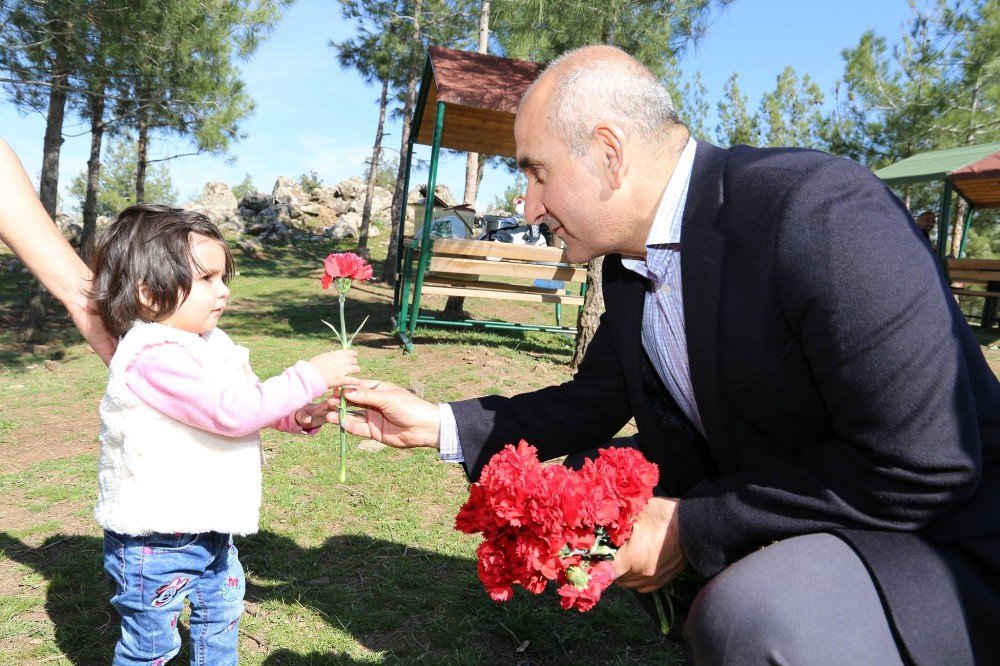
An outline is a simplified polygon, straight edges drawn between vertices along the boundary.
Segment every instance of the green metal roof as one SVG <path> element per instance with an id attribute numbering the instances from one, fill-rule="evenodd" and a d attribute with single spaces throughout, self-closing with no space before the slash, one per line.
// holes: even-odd
<path id="1" fill-rule="evenodd" d="M 876 176 L 888 185 L 896 185 L 945 179 L 950 173 L 1000 150 L 1000 142 L 920 153 L 874 172 Z"/>

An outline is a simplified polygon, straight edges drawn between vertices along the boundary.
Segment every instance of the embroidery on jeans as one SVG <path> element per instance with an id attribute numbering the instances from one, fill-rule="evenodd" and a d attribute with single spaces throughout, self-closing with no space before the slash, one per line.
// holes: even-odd
<path id="1" fill-rule="evenodd" d="M 234 601 L 239 599 L 240 579 L 235 576 L 230 576 L 221 584 L 222 596 L 227 601 Z"/>
<path id="2" fill-rule="evenodd" d="M 188 584 L 190 578 L 177 576 L 167 584 L 157 588 L 156 595 L 152 601 L 151 606 L 156 608 L 161 607 L 169 603 L 176 595 L 176 594 Z"/>

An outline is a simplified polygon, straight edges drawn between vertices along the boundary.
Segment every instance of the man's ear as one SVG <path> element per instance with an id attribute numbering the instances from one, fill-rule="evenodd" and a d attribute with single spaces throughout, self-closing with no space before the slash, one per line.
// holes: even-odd
<path id="1" fill-rule="evenodd" d="M 621 187 L 627 175 L 629 167 L 629 161 L 625 145 L 625 135 L 621 128 L 613 123 L 603 121 L 596 125 L 593 131 L 593 137 L 597 145 L 599 161 L 599 168 L 603 169 L 611 189 L 617 189 Z"/>

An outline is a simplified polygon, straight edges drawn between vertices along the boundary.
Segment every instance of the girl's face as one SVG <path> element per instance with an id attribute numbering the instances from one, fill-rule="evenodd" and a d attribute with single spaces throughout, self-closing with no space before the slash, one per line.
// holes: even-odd
<path id="1" fill-rule="evenodd" d="M 173 327 L 197 334 L 202 334 L 214 328 L 223 314 L 230 291 L 223 279 L 226 267 L 226 256 L 223 248 L 217 240 L 193 234 L 190 239 L 193 262 L 191 268 L 193 280 L 188 296 L 172 314 L 160 322 Z"/>

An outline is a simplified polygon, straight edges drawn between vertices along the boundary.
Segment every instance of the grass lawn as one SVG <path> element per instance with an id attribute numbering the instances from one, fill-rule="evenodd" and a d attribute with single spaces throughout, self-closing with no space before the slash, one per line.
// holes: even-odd
<path id="1" fill-rule="evenodd" d="M 508 604 L 491 603 L 477 579 L 473 557 L 476 540 L 453 531 L 453 519 L 468 490 L 460 468 L 439 463 L 430 451 L 400 452 L 351 439 L 347 485 L 337 484 L 337 431 L 330 429 L 311 439 L 267 431 L 263 434 L 269 462 L 264 471 L 264 500 L 260 533 L 237 541 L 247 573 L 247 612 L 241 625 L 240 660 L 247 664 L 443 663 L 447 664 L 684 663 L 675 647 L 658 636 L 629 593 L 614 587 L 594 610 L 585 614 L 562 612 L 553 591 L 536 598 L 522 591 Z M 91 513 L 96 498 L 97 406 L 104 389 L 105 369 L 55 307 L 44 345 L 25 345 L 15 341 L 16 314 L 28 281 L 24 273 L 0 273 L 0 498 L 0 664 L 108 664 L 118 635 L 118 616 L 107 601 L 113 591 L 102 570 L 102 540 Z M 417 354 L 405 356 L 390 329 L 391 291 L 371 283 L 351 290 L 347 325 L 372 317 L 357 340 L 364 374 L 397 382 L 439 401 L 490 393 L 511 394 L 567 379 L 572 340 L 551 335 L 418 329 Z M 231 306 L 220 325 L 239 343 L 249 347 L 256 372 L 265 378 L 328 347 L 331 338 L 319 319 L 335 317 L 335 296 L 318 288 L 321 260 L 332 247 L 321 245 L 271 250 L 267 260 L 254 261 L 238 254 Z M 478 317 L 500 316 L 549 321 L 552 312 L 539 306 L 471 301 L 466 306 Z M 176 470 L 164 470 L 164 496 L 187 491 L 181 460 Z M 186 651 L 175 663 L 187 663 Z"/>

